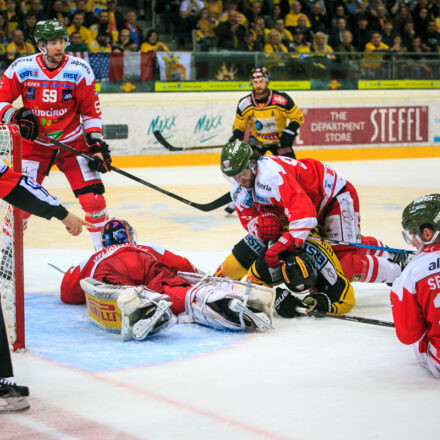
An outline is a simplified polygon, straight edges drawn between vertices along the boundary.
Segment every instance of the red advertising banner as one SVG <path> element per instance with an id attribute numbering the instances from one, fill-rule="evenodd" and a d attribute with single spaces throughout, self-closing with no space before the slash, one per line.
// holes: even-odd
<path id="1" fill-rule="evenodd" d="M 340 145 L 409 143 L 428 142 L 428 115 L 429 111 L 427 106 L 392 106 L 394 107 L 338 108 L 307 108 L 303 109 L 305 121 L 300 130 L 300 134 L 294 142 L 299 146 L 326 145 Z"/>

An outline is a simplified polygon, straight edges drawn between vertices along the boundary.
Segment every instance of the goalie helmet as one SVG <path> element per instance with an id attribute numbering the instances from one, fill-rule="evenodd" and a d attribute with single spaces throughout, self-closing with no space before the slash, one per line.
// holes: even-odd
<path id="1" fill-rule="evenodd" d="M 56 19 L 50 19 L 37 22 L 35 26 L 34 35 L 35 40 L 38 46 L 39 41 L 45 42 L 50 40 L 54 40 L 62 38 L 67 42 L 69 41 L 69 36 L 67 32 L 66 27 Z"/>
<path id="2" fill-rule="evenodd" d="M 317 271 L 310 258 L 304 251 L 296 255 L 290 254 L 285 260 L 282 266 L 282 273 L 284 282 L 289 289 L 295 292 L 301 292 L 311 288 L 315 285 L 317 278 Z"/>
<path id="3" fill-rule="evenodd" d="M 402 226 L 404 230 L 409 232 L 414 235 L 420 234 L 422 227 L 428 225 L 436 231 L 440 231 L 440 194 L 430 194 L 414 200 L 405 208 L 402 214 Z"/>
<path id="4" fill-rule="evenodd" d="M 260 67 L 252 69 L 250 77 L 250 81 L 255 80 L 253 79 L 258 79 L 262 78 L 266 80 L 267 83 L 269 83 L 271 78 L 270 77 L 270 72 L 264 67 Z"/>
<path id="5" fill-rule="evenodd" d="M 127 221 L 123 220 L 116 219 L 112 219 L 105 223 L 102 232 L 102 243 L 103 247 L 108 247 L 114 245 L 124 244 L 131 243 L 136 243 L 136 235 L 135 230 L 131 227 Z"/>
<path id="6" fill-rule="evenodd" d="M 246 142 L 236 139 L 235 141 L 226 143 L 223 148 L 221 154 L 221 172 L 228 177 L 233 177 L 237 175 L 246 168 L 251 168 L 251 160 L 253 153 L 252 148 Z"/>

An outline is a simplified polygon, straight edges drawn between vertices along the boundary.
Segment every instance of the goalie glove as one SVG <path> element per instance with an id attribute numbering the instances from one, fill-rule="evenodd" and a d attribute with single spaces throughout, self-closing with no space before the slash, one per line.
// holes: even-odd
<path id="1" fill-rule="evenodd" d="M 100 172 L 105 173 L 111 170 L 110 165 L 111 167 L 112 160 L 110 154 L 111 151 L 108 144 L 103 140 L 103 135 L 98 132 L 90 132 L 86 134 L 86 141 L 90 148 L 90 152 L 94 158 L 89 161 L 89 169 Z"/>
<path id="2" fill-rule="evenodd" d="M 28 140 L 33 141 L 37 138 L 38 134 L 38 121 L 37 119 L 30 109 L 23 107 L 19 109 L 13 108 L 6 110 L 3 116 L 3 122 L 18 125 L 20 132 L 22 137 Z"/>
<path id="3" fill-rule="evenodd" d="M 271 213 L 264 213 L 253 219 L 247 226 L 249 233 L 258 239 L 263 242 L 275 241 L 279 239 L 283 231 L 282 226 L 281 220 L 275 215 Z"/>
<path id="4" fill-rule="evenodd" d="M 289 233 L 287 232 L 282 234 L 278 241 L 273 244 L 266 252 L 265 256 L 265 260 L 267 264 L 270 268 L 275 268 L 282 265 L 282 261 L 280 259 L 280 254 L 287 251 L 287 252 L 294 253 L 298 252 L 298 248 L 296 247 L 296 243 L 294 237 Z"/>

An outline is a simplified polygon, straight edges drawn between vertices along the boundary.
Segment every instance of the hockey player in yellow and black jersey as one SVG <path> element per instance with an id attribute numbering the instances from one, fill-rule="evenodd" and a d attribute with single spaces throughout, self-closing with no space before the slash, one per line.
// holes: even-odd
<path id="1" fill-rule="evenodd" d="M 295 158 L 293 143 L 298 129 L 304 121 L 303 113 L 295 104 L 287 93 L 269 89 L 270 73 L 266 68 L 254 68 L 250 77 L 253 92 L 240 100 L 237 107 L 235 120 L 233 126 L 233 134 L 229 142 L 238 139 L 242 140 L 246 129 L 250 126 L 250 142 L 255 141 L 270 150 L 272 154 L 287 156 Z"/>
<path id="2" fill-rule="evenodd" d="M 264 256 L 266 248 L 261 240 L 249 234 L 234 246 L 232 252 L 223 262 L 214 275 L 238 279 L 246 275 L 253 283 L 269 286 L 278 286 L 284 282 L 288 288 L 277 287 L 276 292 L 275 310 L 283 317 L 293 317 L 301 315 L 295 309 L 303 309 L 302 314 L 314 311 L 327 312 L 338 314 L 344 314 L 350 311 L 355 304 L 353 287 L 344 273 L 337 257 L 328 243 L 313 239 L 320 237 L 318 228 L 314 228 L 299 254 L 284 255 L 284 265 L 274 269 L 267 267 Z M 302 292 L 302 299 L 295 295 Z"/>
<path id="3" fill-rule="evenodd" d="M 314 311 L 329 312 L 336 314 L 344 314 L 349 312 L 355 304 L 354 291 L 350 282 L 344 273 L 337 257 L 329 244 L 321 241 L 314 241 L 313 237 L 319 237 L 317 231 L 310 233 L 312 239 L 308 239 L 299 253 L 285 256 L 285 261 L 281 267 L 274 269 L 268 267 L 263 255 L 257 258 L 250 268 L 247 275 L 253 283 L 271 286 L 276 286 L 284 282 L 288 289 L 280 287 L 276 289 L 275 309 L 279 315 L 290 318 L 310 313 Z"/>

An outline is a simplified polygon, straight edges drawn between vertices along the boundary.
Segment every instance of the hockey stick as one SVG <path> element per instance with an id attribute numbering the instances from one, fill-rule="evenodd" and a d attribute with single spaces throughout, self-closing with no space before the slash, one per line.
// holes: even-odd
<path id="1" fill-rule="evenodd" d="M 224 145 L 205 146 L 185 147 L 175 147 L 168 142 L 163 136 L 160 131 L 157 130 L 153 132 L 154 136 L 159 143 L 168 150 L 171 151 L 188 151 L 210 149 L 218 149 L 223 148 Z"/>
<path id="2" fill-rule="evenodd" d="M 189 151 L 200 150 L 215 149 L 219 149 L 224 147 L 224 145 L 212 145 L 200 146 L 180 147 L 176 147 L 170 144 L 163 136 L 160 131 L 156 130 L 153 134 L 158 142 L 163 146 L 170 151 Z M 247 142 L 251 147 L 255 147 L 262 155 L 261 150 L 265 151 L 270 150 L 272 154 L 275 154 L 271 148 L 278 148 L 278 144 L 262 145 L 258 143 L 252 142 Z"/>
<path id="3" fill-rule="evenodd" d="M 228 204 L 231 200 L 230 194 L 229 192 L 211 202 L 204 204 L 197 203 L 184 198 L 176 194 L 170 192 L 153 184 L 131 174 L 125 171 L 110 165 L 111 170 L 144 185 L 161 193 L 204 212 L 208 212 Z M 46 137 L 46 139 L 37 139 L 43 142 L 50 141 L 53 145 L 90 160 L 94 159 L 91 156 L 56 140 Z"/>
<path id="4" fill-rule="evenodd" d="M 63 274 L 67 273 L 53 264 L 48 262 L 49 267 L 50 266 L 56 270 Z"/>
<path id="5" fill-rule="evenodd" d="M 396 253 L 415 254 L 416 252 L 414 251 L 402 249 L 391 248 L 364 244 L 338 240 L 322 237 L 316 237 L 310 236 L 306 239 L 311 240 L 329 242 L 329 243 L 338 244 L 356 247 L 375 250 L 380 250 L 387 251 L 392 253 Z"/>
<path id="6" fill-rule="evenodd" d="M 327 317 L 331 318 L 336 319 L 351 321 L 375 325 L 389 327 L 395 327 L 394 322 L 385 321 L 369 318 L 365 318 L 356 316 L 348 315 L 339 315 L 333 314 L 329 312 L 325 313 L 326 312 L 312 312 L 310 316 L 323 317 Z"/>

